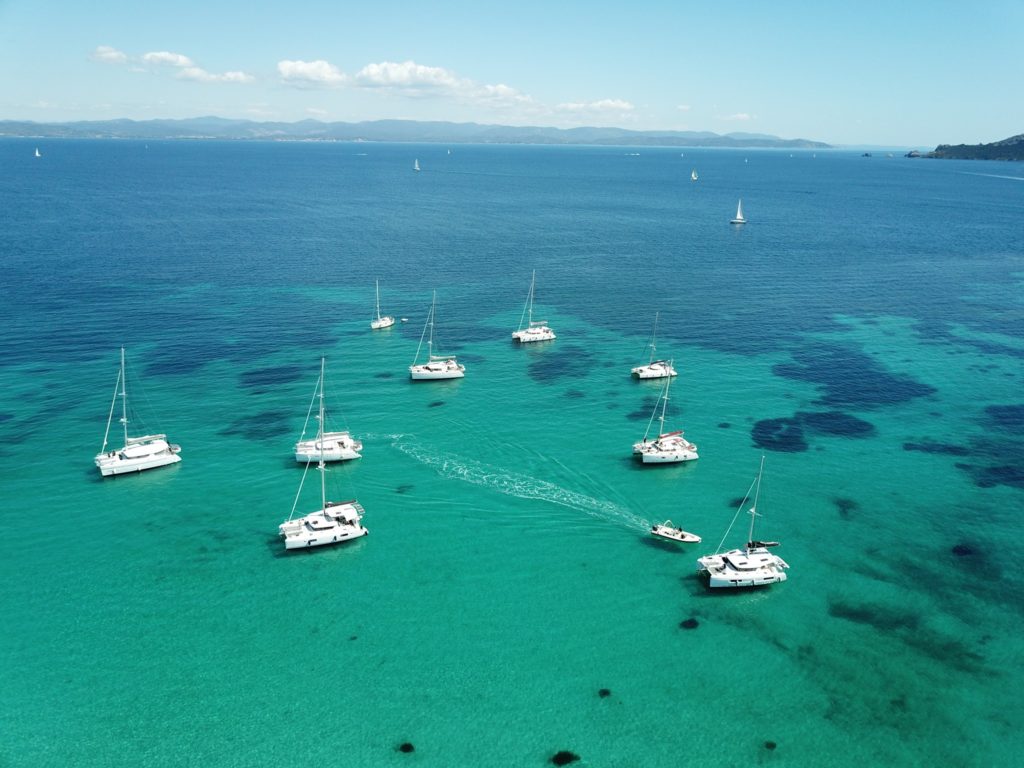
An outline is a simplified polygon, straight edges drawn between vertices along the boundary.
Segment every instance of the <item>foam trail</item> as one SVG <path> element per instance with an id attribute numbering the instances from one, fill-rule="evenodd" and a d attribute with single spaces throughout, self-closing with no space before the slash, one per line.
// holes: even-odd
<path id="1" fill-rule="evenodd" d="M 389 435 L 397 449 L 419 462 L 435 469 L 443 476 L 492 489 L 504 494 L 526 499 L 536 499 L 584 512 L 591 516 L 643 530 L 650 528 L 648 522 L 632 512 L 609 501 L 602 501 L 537 478 L 512 473 L 470 459 L 434 453 L 423 446 L 404 441 L 402 435 Z"/>

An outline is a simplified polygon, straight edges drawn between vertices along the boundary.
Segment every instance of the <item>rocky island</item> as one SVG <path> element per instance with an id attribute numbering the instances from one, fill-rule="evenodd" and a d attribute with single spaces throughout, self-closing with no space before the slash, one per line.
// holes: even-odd
<path id="1" fill-rule="evenodd" d="M 967 145 L 939 145 L 931 152 L 920 156 L 933 158 L 950 159 L 975 159 L 1017 161 L 1024 161 L 1024 133 L 1003 140 L 987 144 Z"/>

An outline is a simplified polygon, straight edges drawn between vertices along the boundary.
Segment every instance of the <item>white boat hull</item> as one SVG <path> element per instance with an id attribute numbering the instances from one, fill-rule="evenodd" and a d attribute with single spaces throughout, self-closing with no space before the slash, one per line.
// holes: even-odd
<path id="1" fill-rule="evenodd" d="M 127 446 L 119 450 L 98 454 L 94 461 L 102 476 L 108 476 L 138 472 L 180 462 L 180 447 L 161 439 L 148 443 L 138 443 Z"/>
<path id="2" fill-rule="evenodd" d="M 652 526 L 651 534 L 666 539 L 682 543 L 698 543 L 702 541 L 701 537 L 697 535 L 672 526 L 670 520 L 665 523 Z"/>
<path id="3" fill-rule="evenodd" d="M 764 547 L 747 550 L 732 550 L 722 554 L 705 556 L 698 559 L 701 573 L 707 575 L 710 588 L 741 588 L 765 586 L 786 581 L 788 565 L 782 558 L 770 553 Z"/>
<path id="4" fill-rule="evenodd" d="M 357 502 L 351 501 L 338 504 L 328 503 L 327 507 L 300 518 L 287 521 L 279 526 L 280 535 L 284 538 L 286 549 L 305 549 L 342 543 L 367 535 L 369 531 L 360 523 L 364 510 Z"/>
<path id="5" fill-rule="evenodd" d="M 695 451 L 683 450 L 673 450 L 667 451 L 650 450 L 638 452 L 643 464 L 654 464 L 677 463 L 696 460 L 700 457 Z"/>
<path id="6" fill-rule="evenodd" d="M 335 433 L 327 432 L 323 437 L 322 441 L 318 439 L 307 440 L 298 442 L 295 447 L 295 460 L 300 463 L 318 462 L 322 460 L 328 462 L 351 460 L 361 458 L 362 443 L 350 436 L 348 432 L 339 432 Z"/>
<path id="7" fill-rule="evenodd" d="M 676 463 L 695 460 L 699 458 L 696 445 L 686 440 L 681 434 L 671 433 L 649 442 L 643 441 L 633 444 L 633 453 L 641 458 L 642 462 L 646 464 L 653 464 Z"/>
<path id="8" fill-rule="evenodd" d="M 378 319 L 370 322 L 371 329 L 376 330 L 388 328 L 395 324 L 395 317 L 382 317 Z"/>
<path id="9" fill-rule="evenodd" d="M 647 365 L 635 367 L 631 370 L 631 374 L 640 379 L 654 379 L 678 376 L 676 370 L 666 362 L 654 362 Z"/>
<path id="10" fill-rule="evenodd" d="M 513 340 L 522 343 L 532 343 L 553 340 L 557 338 L 553 330 L 547 327 L 541 328 L 532 328 L 520 330 L 511 333 Z"/>
<path id="11" fill-rule="evenodd" d="M 419 381 L 426 380 L 440 380 L 462 378 L 465 376 L 465 369 L 463 365 L 459 364 L 449 366 L 447 365 L 425 364 L 423 365 L 414 365 L 409 367 L 410 375 L 410 379 Z"/>

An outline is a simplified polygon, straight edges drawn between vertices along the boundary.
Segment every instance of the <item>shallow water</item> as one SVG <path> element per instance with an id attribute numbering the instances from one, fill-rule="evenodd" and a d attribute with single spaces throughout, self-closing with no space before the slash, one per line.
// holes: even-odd
<path id="1" fill-rule="evenodd" d="M 635 158 L 616 148 L 453 147 L 219 142 L 55 142 L 35 161 L 30 143 L 2 140 L 4 300 L 0 305 L 0 455 L 4 460 L 0 570 L 5 588 L 3 760 L 6 765 L 542 765 L 564 748 L 589 765 L 1012 765 L 1020 748 L 1023 579 L 997 551 L 1022 536 L 1024 316 L 1021 299 L 1024 187 L 983 163 L 764 151 L 644 150 Z M 327 357 L 328 412 L 365 442 L 364 459 L 329 469 L 331 491 L 362 502 L 371 535 L 338 549 L 284 556 L 275 528 L 289 512 L 303 471 L 291 459 L 323 356 Z M 695 577 L 696 557 L 717 547 L 765 452 L 766 465 L 758 535 L 781 540 L 791 579 L 768 590 L 714 595 Z M 91 462 L 101 442 L 122 343 L 128 348 L 133 401 L 146 423 L 183 445 L 178 466 L 102 481 Z M 702 459 L 683 466 L 641 467 L 629 454 L 656 405 L 661 383 L 631 381 L 628 370 L 643 361 L 655 310 L 660 310 L 658 353 L 676 360 L 668 423 L 698 444 Z M 406 379 L 433 289 L 438 289 L 437 343 L 467 364 L 464 381 L 412 384 Z M 518 348 L 509 342 L 536 267 L 537 309 L 559 333 L 554 343 Z M 702 545 L 672 545 L 647 536 L 648 524 L 669 519 L 704 536 Z M 380 277 L 383 309 L 410 322 L 370 333 L 374 278 Z M 728 226 L 741 195 L 748 225 Z M 302 505 L 316 506 L 316 483 L 307 479 Z"/>

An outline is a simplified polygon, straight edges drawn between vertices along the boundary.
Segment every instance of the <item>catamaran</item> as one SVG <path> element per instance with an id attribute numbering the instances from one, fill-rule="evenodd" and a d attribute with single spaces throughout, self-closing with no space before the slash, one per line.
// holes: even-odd
<path id="1" fill-rule="evenodd" d="M 750 495 L 750 488 L 739 506 L 715 553 L 698 558 L 699 574 L 708 576 L 710 588 L 735 588 L 763 586 L 787 580 L 786 570 L 790 567 L 782 558 L 769 552 L 769 548 L 780 545 L 778 541 L 762 541 L 754 539 L 754 529 L 759 501 L 764 461 L 762 454 L 759 472 L 752 486 L 754 493 L 753 505 L 749 509 L 751 522 L 745 547 L 721 553 L 721 549 L 739 514 Z"/>
<path id="2" fill-rule="evenodd" d="M 656 336 L 658 320 L 660 313 L 656 312 L 656 315 L 650 343 L 650 358 L 648 364 L 635 367 L 631 369 L 631 374 L 641 379 L 651 379 L 675 376 L 678 374 L 668 360 L 655 360 L 656 348 Z"/>
<path id="3" fill-rule="evenodd" d="M 660 426 L 658 437 L 649 440 L 650 431 L 659 410 L 657 401 L 643 440 L 633 445 L 633 454 L 637 456 L 646 464 L 678 463 L 698 459 L 697 446 L 685 438 L 682 429 L 665 433 L 665 422 L 669 390 L 673 378 L 667 377 L 662 391 L 659 421 Z"/>
<path id="4" fill-rule="evenodd" d="M 518 329 L 512 333 L 513 340 L 522 343 L 527 343 L 554 340 L 557 336 L 544 320 L 533 321 L 532 316 L 535 291 L 535 282 L 536 272 L 534 269 L 527 299 Z M 524 328 L 523 319 L 527 319 L 527 324 Z"/>
<path id="5" fill-rule="evenodd" d="M 741 225 L 746 223 L 742 210 L 742 199 L 739 199 L 738 203 L 735 217 L 729 223 L 736 225 Z"/>
<path id="6" fill-rule="evenodd" d="M 286 549 L 302 549 L 335 544 L 361 537 L 369 532 L 360 522 L 366 510 L 355 499 L 339 502 L 328 501 L 326 491 L 326 467 L 323 453 L 321 453 L 317 465 L 321 480 L 321 508 L 302 517 L 295 517 L 305 479 L 311 464 L 306 464 L 290 515 L 279 527 L 279 533 L 284 540 Z M 326 437 L 323 430 L 324 418 L 324 407 L 321 376 L 321 384 L 317 442 L 322 444 Z"/>
<path id="7" fill-rule="evenodd" d="M 436 300 L 436 291 L 434 290 L 432 302 L 413 363 L 409 368 L 411 380 L 439 380 L 461 378 L 465 376 L 465 366 L 459 363 L 455 355 L 444 355 L 434 354 L 435 345 L 434 332 Z M 425 336 L 427 340 L 427 359 L 425 363 L 418 363 L 423 342 Z"/>
<path id="8" fill-rule="evenodd" d="M 320 461 L 341 461 L 361 458 L 362 443 L 351 436 L 348 431 L 327 431 L 324 422 L 324 375 L 325 359 L 321 357 L 321 372 L 307 414 L 302 433 L 294 449 L 296 462 L 305 463 Z M 306 439 L 305 435 L 314 406 L 318 399 L 320 404 L 317 434 L 313 439 Z"/>
<path id="9" fill-rule="evenodd" d="M 379 280 L 376 280 L 376 318 L 371 320 L 370 328 L 374 330 L 382 329 L 390 327 L 395 324 L 395 318 L 392 316 L 382 316 L 380 309 Z"/>
<path id="10" fill-rule="evenodd" d="M 165 434 L 151 434 L 132 437 L 128 433 L 129 413 L 126 379 L 125 350 L 122 346 L 119 372 L 110 409 L 101 452 L 95 456 L 94 462 L 103 476 L 108 476 L 136 472 L 180 462 L 180 446 L 169 443 Z M 109 433 L 118 397 L 121 401 L 121 416 L 119 420 L 123 427 L 124 446 L 117 450 L 107 451 Z"/>

